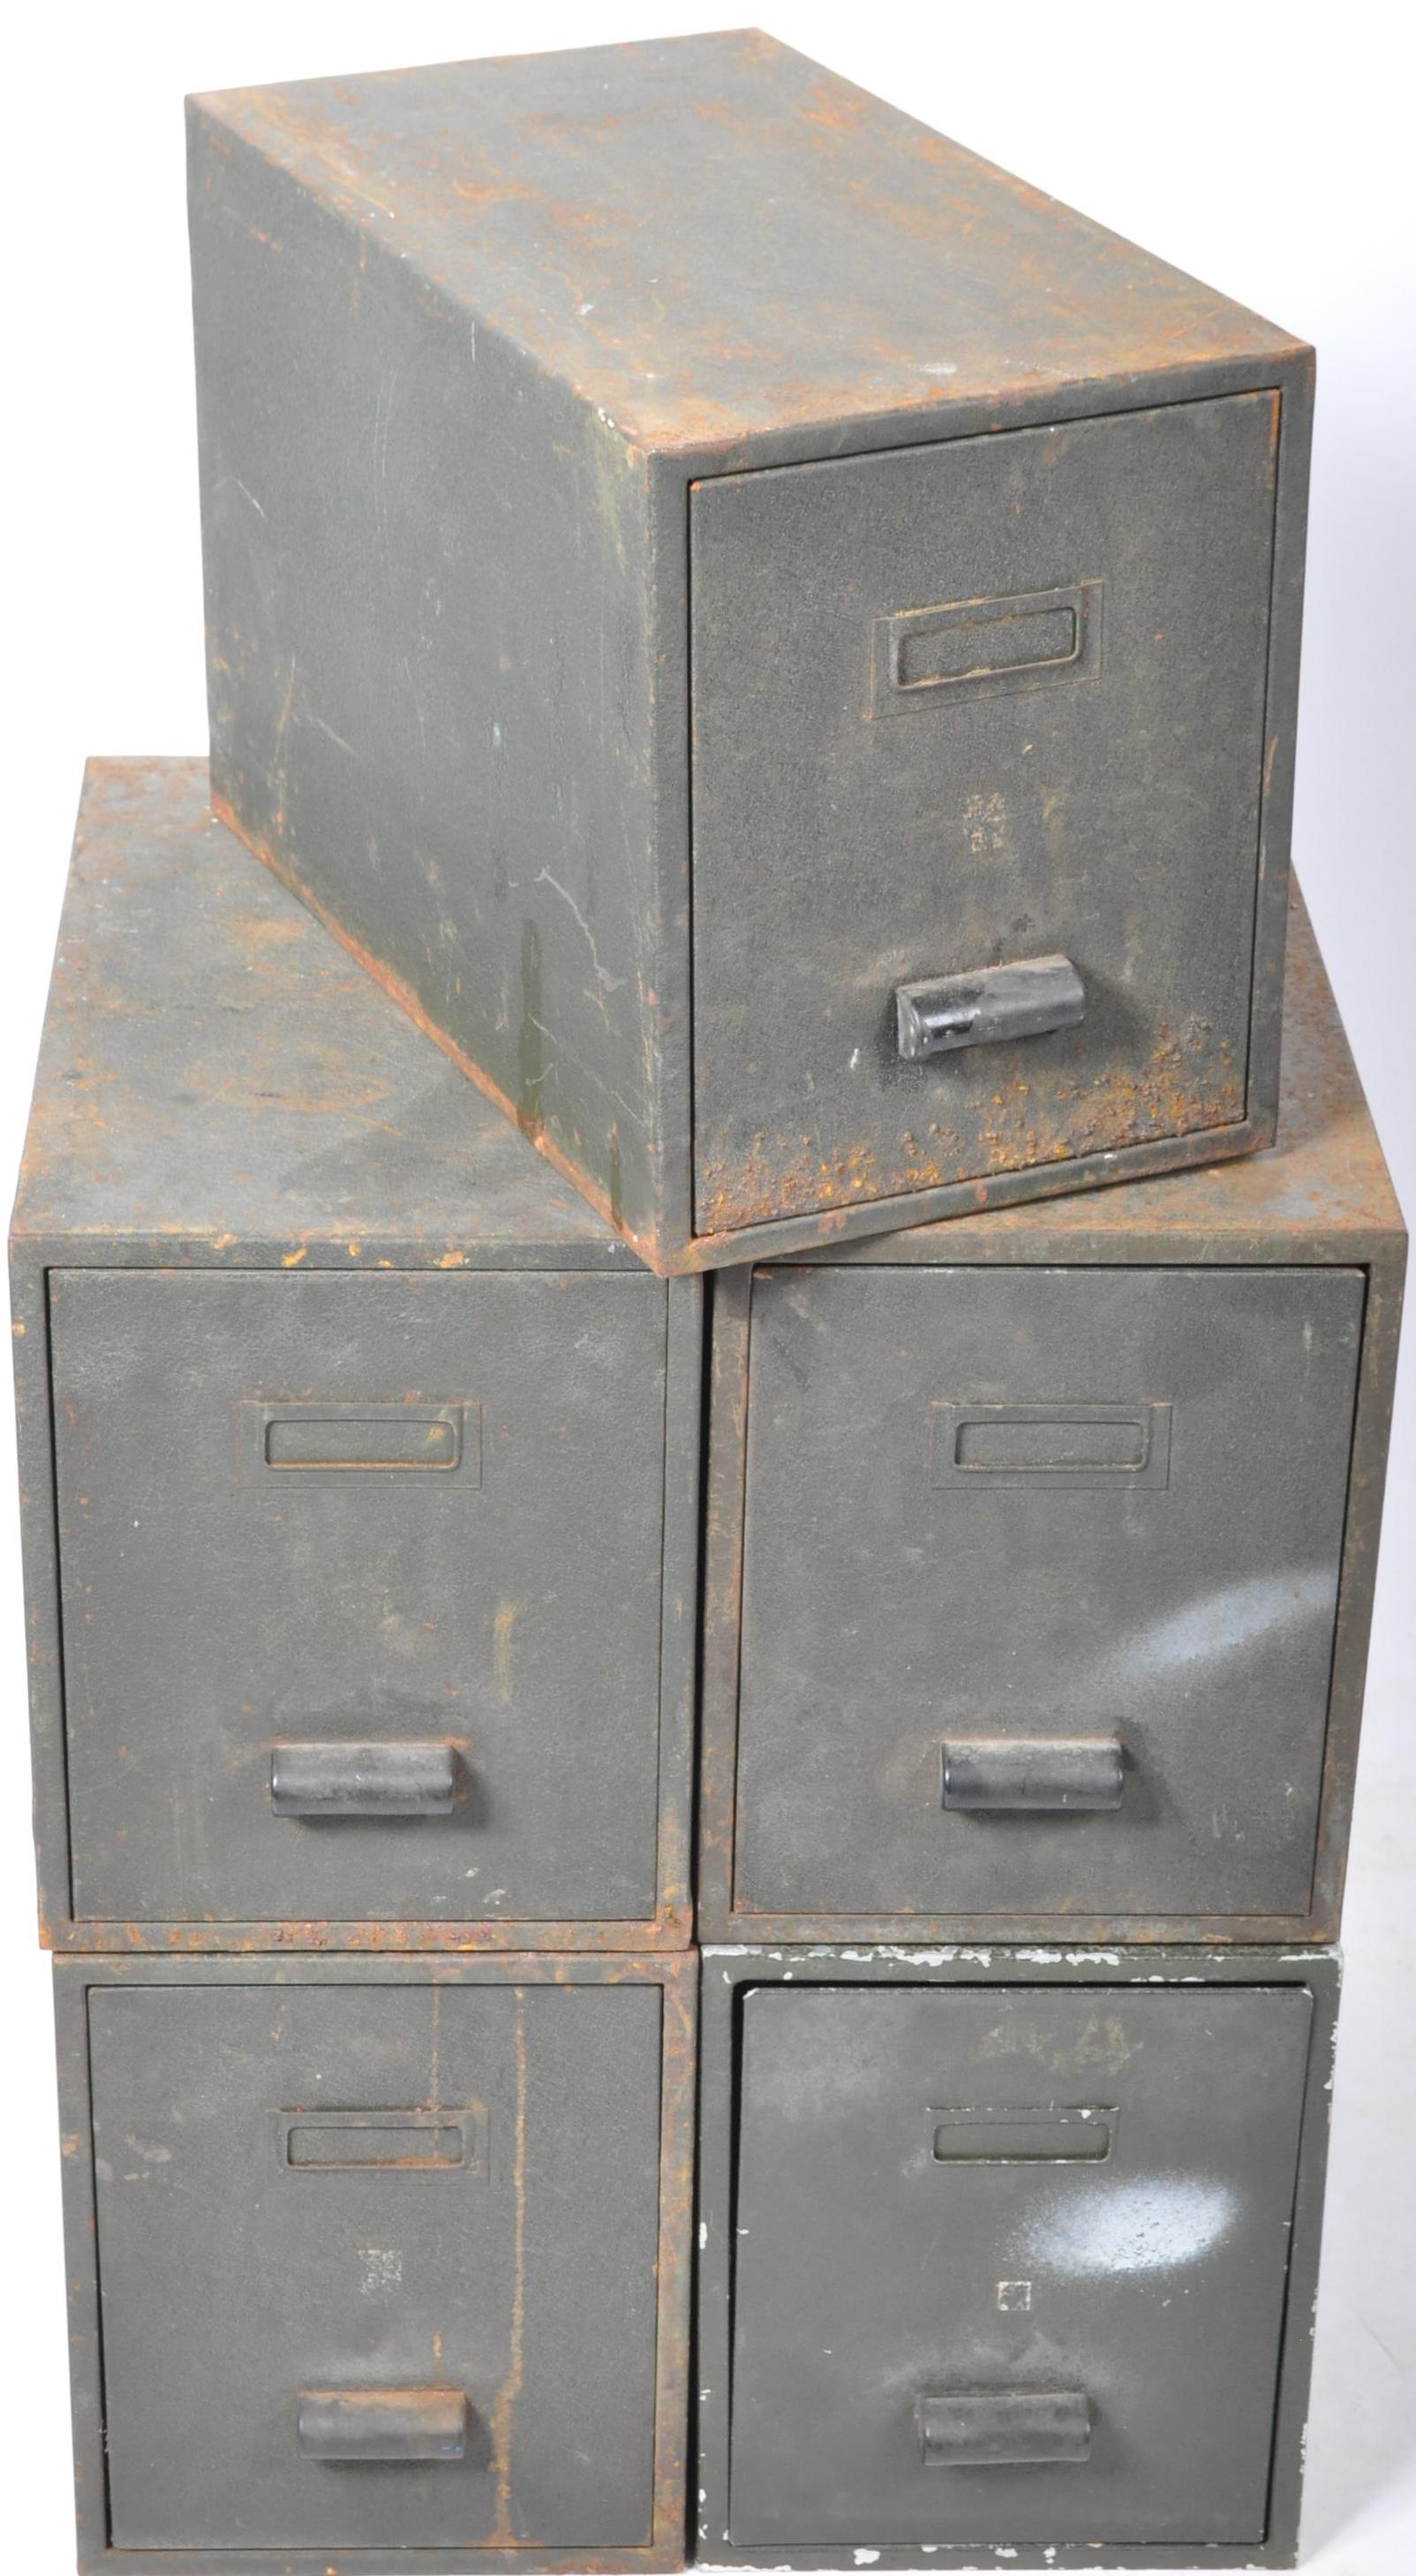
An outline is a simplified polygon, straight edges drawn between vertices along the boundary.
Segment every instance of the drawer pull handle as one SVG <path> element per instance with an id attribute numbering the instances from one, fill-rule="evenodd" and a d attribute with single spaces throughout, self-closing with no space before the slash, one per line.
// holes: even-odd
<path id="1" fill-rule="evenodd" d="M 465 2457 L 469 2407 L 461 2390 L 435 2388 L 301 2392 L 298 2399 L 297 2442 L 300 2458 L 337 2463 L 460 2461 Z"/>
<path id="2" fill-rule="evenodd" d="M 280 1743 L 271 1748 L 270 1801 L 277 1817 L 312 1819 L 385 1819 L 442 1817 L 452 1812 L 457 1777 L 453 1747 L 439 1742 L 380 1743 Z"/>
<path id="3" fill-rule="evenodd" d="M 870 689 L 866 712 L 869 719 L 897 716 L 910 710 L 941 710 L 964 699 L 1056 684 L 1095 681 L 1101 677 L 1103 583 L 1089 580 L 1044 592 L 948 602 L 877 616 L 872 620 Z"/>
<path id="4" fill-rule="evenodd" d="M 943 1052 L 1036 1036 L 1078 1023 L 1084 1018 L 1085 998 L 1081 977 L 1069 958 L 1059 954 L 899 985 L 895 991 L 898 1055 L 903 1062 L 919 1062 Z"/>
<path id="5" fill-rule="evenodd" d="M 1117 2113 L 1114 2107 L 1078 2106 L 1044 2109 L 1023 2106 L 997 2111 L 972 2109 L 934 2111 L 933 2161 L 941 2165 L 1094 2162 L 1105 2161 L 1111 2154 Z"/>
<path id="6" fill-rule="evenodd" d="M 950 1811 L 1024 1813 L 1115 1811 L 1122 1803 L 1125 1757 L 1119 1736 L 1112 1734 L 1069 1738 L 950 1738 L 942 1747 L 942 1806 Z"/>
<path id="7" fill-rule="evenodd" d="M 920 2395 L 915 2402 L 915 2424 L 921 2461 L 926 2468 L 972 2467 L 1083 2463 L 1090 2457 L 1091 2411 L 1087 2396 L 1079 2391 L 972 2388 Z"/>

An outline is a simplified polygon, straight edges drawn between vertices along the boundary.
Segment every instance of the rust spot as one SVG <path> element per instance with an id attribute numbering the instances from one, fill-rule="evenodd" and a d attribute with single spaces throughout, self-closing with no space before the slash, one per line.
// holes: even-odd
<path id="1" fill-rule="evenodd" d="M 514 2029 L 516 2088 L 511 2180 L 513 2199 L 513 2275 L 509 2366 L 491 2410 L 490 2429 L 498 2511 L 491 2539 L 509 2547 L 517 2537 L 512 2525 L 512 2447 L 514 2408 L 522 2386 L 524 2363 L 527 2085 L 527 2063 L 524 1997 L 517 1993 Z"/>
<path id="2" fill-rule="evenodd" d="M 740 1163 L 730 1164 L 723 1150 L 705 1142 L 700 1154 L 700 1228 L 705 1239 L 786 1217 L 809 1216 L 934 1188 L 976 1184 L 982 1206 L 996 1176 L 1029 1173 L 1137 1144 L 1236 1125 L 1244 1118 L 1244 1082 L 1226 1047 L 1216 1048 L 1214 1066 L 1200 1074 L 1197 1061 L 1210 1053 L 1210 1031 L 1197 1023 L 1176 1036 L 1160 1026 L 1146 1062 L 1134 1074 L 1110 1066 L 1089 1077 L 1054 1082 L 1047 1097 L 1023 1076 L 1005 1083 L 982 1107 L 973 1137 L 949 1130 L 941 1117 L 926 1123 L 927 1145 L 908 1130 L 897 1135 L 889 1153 L 867 1143 L 826 1150 L 812 1137 L 788 1138 L 761 1131 Z"/>

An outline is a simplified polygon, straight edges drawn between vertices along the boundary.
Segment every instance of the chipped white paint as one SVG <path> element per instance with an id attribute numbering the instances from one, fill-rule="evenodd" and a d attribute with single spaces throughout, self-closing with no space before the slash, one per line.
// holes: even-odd
<path id="1" fill-rule="evenodd" d="M 1020 1963 L 1047 1965 L 1065 1964 L 1074 1967 L 1093 1965 L 1120 1967 L 1123 1963 L 1120 1951 L 1104 1949 L 1079 1949 L 1063 1950 L 1058 1948 L 1020 1947 L 1011 1954 Z"/>
<path id="2" fill-rule="evenodd" d="M 706 2220 L 700 2220 L 698 2231 L 698 2243 L 700 2251 L 706 2250 L 708 2242 L 708 2228 Z"/>
<path id="3" fill-rule="evenodd" d="M 880 2550 L 871 2548 L 856 2548 L 853 2552 L 854 2563 L 858 2568 L 878 2564 L 880 2556 Z"/>
<path id="4" fill-rule="evenodd" d="M 874 1965 L 884 1962 L 893 1962 L 916 1967 L 937 1967 L 958 1962 L 974 1964 L 986 1967 L 992 1964 L 994 1954 L 991 1949 L 950 1945 L 927 1948 L 910 1948 L 894 1944 L 879 1944 L 866 1948 L 854 1948 L 823 1945 L 812 1950 L 810 1956 L 855 1964 Z"/>

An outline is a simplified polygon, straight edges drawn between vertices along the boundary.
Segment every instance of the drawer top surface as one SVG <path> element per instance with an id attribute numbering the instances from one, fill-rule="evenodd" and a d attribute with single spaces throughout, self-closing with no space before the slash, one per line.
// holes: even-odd
<path id="1" fill-rule="evenodd" d="M 643 1271 L 633 1254 L 329 934 L 210 814 L 205 760 L 155 759 L 89 763 L 61 922 L 13 1226 L 16 1238 L 88 1238 L 101 1254 L 126 1237 L 220 1261 L 379 1267 L 539 1266 Z"/>
<path id="2" fill-rule="evenodd" d="M 218 137 L 197 184 L 221 192 L 232 137 L 407 261 L 412 271 L 595 405 L 614 431 L 647 450 L 692 452 L 818 424 L 1065 398 L 1066 389 L 1203 367 L 1283 363 L 1301 350 L 1289 335 L 758 31 L 744 31 L 439 66 L 228 92 L 194 102 Z"/>

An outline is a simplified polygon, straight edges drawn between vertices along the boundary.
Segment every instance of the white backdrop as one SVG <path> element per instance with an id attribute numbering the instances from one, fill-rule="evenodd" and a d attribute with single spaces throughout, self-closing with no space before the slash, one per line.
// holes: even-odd
<path id="1" fill-rule="evenodd" d="M 1393 55 L 1406 11 L 1372 0 L 1318 12 L 1286 0 L 1095 0 L 1070 11 L 1048 1 L 775 0 L 771 31 L 1318 344 L 1319 386 L 1298 780 L 1296 857 L 1401 1195 L 1416 1210 L 1416 853 L 1405 803 L 1414 754 L 1416 243 L 1410 211 L 1409 78 Z M 666 0 L 449 6 L 446 0 L 203 0 L 120 8 L 104 3 L 28 11 L 10 44 L 4 223 L 11 390 L 3 421 L 9 708 L 18 716 L 4 774 L 10 897 L 0 956 L 0 1173 L 17 1164 L 80 770 L 85 753 L 189 752 L 204 744 L 201 613 L 183 187 L 182 93 L 417 61 L 678 33 L 739 20 Z M 1416 1639 L 1416 1366 L 1408 1365 L 1393 1459 L 1346 1930 L 1348 1973 L 1312 2422 L 1305 2562 L 1316 2576 L 1409 2576 L 1416 2563 L 1416 2094 L 1412 1974 L 1401 1965 L 1416 1797 L 1410 1676 Z M 0 2415 L 6 2433 L 0 2559 L 19 2576 L 63 2576 L 74 2566 L 47 1969 L 34 1949 L 22 1628 L 11 1471 L 0 1471 L 0 1991 L 8 2110 L 0 2126 L 5 2243 Z"/>

